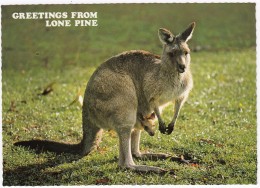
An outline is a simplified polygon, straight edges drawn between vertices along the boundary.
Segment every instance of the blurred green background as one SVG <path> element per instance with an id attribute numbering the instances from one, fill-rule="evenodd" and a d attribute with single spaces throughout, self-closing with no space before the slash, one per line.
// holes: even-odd
<path id="1" fill-rule="evenodd" d="M 161 45 L 158 39 L 157 32 L 158 28 L 163 27 L 167 28 L 177 35 L 180 32 L 189 24 L 195 20 L 197 26 L 191 44 L 191 48 L 200 48 L 209 50 L 231 50 L 252 47 L 256 46 L 255 17 L 255 4 L 195 4 L 142 4 L 80 5 L 66 5 L 18 6 L 3 6 L 2 13 L 3 69 L 14 67 L 19 70 L 31 68 L 31 66 L 40 66 L 45 64 L 47 58 L 50 68 L 57 68 L 69 66 L 74 63 L 78 66 L 83 66 L 96 65 L 101 63 L 107 58 L 124 50 L 139 49 L 144 49 L 159 54 L 161 53 Z M 45 20 L 16 20 L 11 18 L 12 12 L 73 12 L 71 11 L 86 12 L 98 12 L 98 27 L 91 27 L 45 28 Z"/>
<path id="2" fill-rule="evenodd" d="M 113 4 L 91 5 L 24 5 L 2 6 L 2 111 L 3 161 L 3 185 L 79 185 L 102 184 L 256 184 L 256 161 L 257 157 L 256 140 L 256 35 L 255 3 L 220 3 L 209 4 L 194 3 L 182 4 L 174 3 L 170 4 Z M 144 133 L 141 142 L 141 149 L 146 151 L 165 152 L 197 161 L 198 164 L 185 165 L 170 161 L 136 161 L 137 164 L 146 164 L 175 170 L 178 176 L 150 174 L 140 174 L 117 168 L 118 144 L 116 133 L 109 131 L 105 131 L 103 141 L 96 152 L 79 160 L 74 156 L 66 154 L 58 156 L 52 153 L 37 154 L 33 151 L 12 146 L 17 141 L 35 139 L 45 139 L 73 143 L 79 142 L 82 136 L 81 123 L 81 107 L 76 103 L 69 105 L 73 100 L 84 93 L 85 87 L 93 71 L 103 62 L 112 56 L 127 50 L 142 49 L 160 55 L 162 47 L 157 35 L 158 29 L 162 27 L 169 29 L 176 35 L 181 32 L 194 20 L 197 26 L 190 42 L 194 88 L 182 110 L 174 133 L 169 136 L 162 135 L 157 131 L 154 138 Z M 11 13 L 18 12 L 73 12 L 98 12 L 98 27 L 45 27 L 45 20 L 14 20 Z M 165 109 L 163 117 L 167 123 L 172 119 L 173 104 Z M 44 96 L 40 94 L 50 85 L 53 91 Z"/>

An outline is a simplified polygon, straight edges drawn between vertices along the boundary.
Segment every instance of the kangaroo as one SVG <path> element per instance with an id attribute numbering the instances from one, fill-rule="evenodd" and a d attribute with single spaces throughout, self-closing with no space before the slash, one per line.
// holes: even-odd
<path id="1" fill-rule="evenodd" d="M 50 141 L 33 140 L 17 142 L 15 145 L 22 146 L 28 146 L 31 148 L 38 148 L 59 153 L 65 152 L 81 154 L 83 156 L 87 155 L 96 148 L 101 140 L 103 129 L 112 129 L 116 131 L 119 138 L 119 166 L 137 171 L 146 172 L 150 171 L 160 173 L 167 171 L 167 170 L 157 167 L 142 165 L 136 165 L 133 160 L 132 156 L 142 158 L 155 156 L 163 159 L 170 156 L 166 154 L 141 153 L 139 149 L 141 130 L 133 128 L 140 122 L 137 114 L 142 114 L 147 115 L 154 111 L 158 119 L 160 131 L 165 134 L 171 134 L 173 130 L 180 110 L 193 86 L 193 82 L 190 67 L 190 51 L 187 44 L 192 35 L 196 23 L 191 23 L 186 30 L 175 37 L 169 30 L 162 28 L 158 31 L 159 38 L 163 45 L 162 55 L 160 57 L 149 52 L 140 50 L 126 51 L 107 60 L 97 68 L 91 77 L 86 87 L 83 103 L 82 112 L 83 134 L 82 141 L 78 144 L 68 144 Z M 175 103 L 173 119 L 167 127 L 161 117 L 158 107 L 170 101 L 174 101 Z"/>

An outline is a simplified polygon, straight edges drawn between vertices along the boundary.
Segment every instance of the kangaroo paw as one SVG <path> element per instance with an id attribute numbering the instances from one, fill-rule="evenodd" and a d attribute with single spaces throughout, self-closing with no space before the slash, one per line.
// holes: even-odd
<path id="1" fill-rule="evenodd" d="M 159 130 L 162 134 L 166 134 L 166 126 L 164 122 L 159 122 Z"/>
<path id="2" fill-rule="evenodd" d="M 169 135 L 173 132 L 174 128 L 174 124 L 169 124 L 167 128 L 167 134 Z"/>

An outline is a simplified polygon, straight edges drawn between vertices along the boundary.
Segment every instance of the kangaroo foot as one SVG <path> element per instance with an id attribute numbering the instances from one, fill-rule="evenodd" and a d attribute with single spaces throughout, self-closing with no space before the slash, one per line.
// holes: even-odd
<path id="1" fill-rule="evenodd" d="M 136 159 L 150 160 L 154 161 L 159 160 L 163 160 L 167 159 L 171 157 L 172 156 L 167 154 L 161 153 L 144 153 L 140 154 L 137 154 L 139 155 L 133 154 L 133 157 L 138 158 Z"/>
<path id="2" fill-rule="evenodd" d="M 183 157 L 171 157 L 171 159 L 169 160 L 173 161 L 185 164 L 190 164 L 190 160 L 183 159 L 185 158 Z"/>
<path id="3" fill-rule="evenodd" d="M 142 165 L 133 165 L 125 167 L 132 170 L 136 171 L 134 172 L 146 173 L 150 173 L 150 172 L 159 174 L 163 175 L 168 174 L 176 175 L 175 174 L 174 170 L 167 170 L 162 168 L 150 166 Z"/>

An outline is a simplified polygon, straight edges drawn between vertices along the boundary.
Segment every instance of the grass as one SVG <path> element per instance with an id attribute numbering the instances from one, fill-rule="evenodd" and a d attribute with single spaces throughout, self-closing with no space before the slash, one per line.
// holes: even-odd
<path id="1" fill-rule="evenodd" d="M 7 186 L 14 185 L 45 185 L 146 184 L 256 184 L 257 161 L 256 106 L 256 65 L 254 4 L 156 4 L 124 5 L 114 5 L 26 6 L 2 6 L 2 13 L 2 121 L 3 155 L 3 184 Z M 117 165 L 118 155 L 118 140 L 114 131 L 105 131 L 102 143 L 97 151 L 79 160 L 77 156 L 67 154 L 57 155 L 50 153 L 44 153 L 36 154 L 35 151 L 12 146 L 17 141 L 35 139 L 46 139 L 74 143 L 81 141 L 81 108 L 78 104 L 68 105 L 76 98 L 78 93 L 83 94 L 86 85 L 91 75 L 98 65 L 111 56 L 125 50 L 136 49 L 144 49 L 160 55 L 161 46 L 156 33 L 159 27 L 166 27 L 176 33 L 184 29 L 190 22 L 195 20 L 197 24 L 190 46 L 193 50 L 192 55 L 192 69 L 194 81 L 194 87 L 187 102 L 182 109 L 174 133 L 169 136 L 161 135 L 158 130 L 153 138 L 146 133 L 142 133 L 141 150 L 148 151 L 169 153 L 175 156 L 182 156 L 199 162 L 188 165 L 180 164 L 169 160 L 161 161 L 146 161 L 136 160 L 136 164 L 147 164 L 176 170 L 176 177 L 169 174 L 163 176 L 155 174 L 142 174 L 123 169 L 119 169 Z M 11 12 L 19 11 L 98 11 L 98 18 L 99 26 L 95 28 L 45 28 L 43 21 L 29 20 L 11 20 Z M 165 109 L 163 117 L 167 123 L 171 120 L 173 104 Z M 52 92 L 45 96 L 39 95 L 47 85 L 55 81 Z"/>

